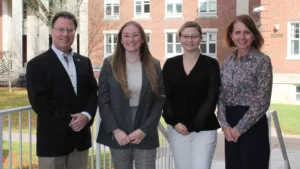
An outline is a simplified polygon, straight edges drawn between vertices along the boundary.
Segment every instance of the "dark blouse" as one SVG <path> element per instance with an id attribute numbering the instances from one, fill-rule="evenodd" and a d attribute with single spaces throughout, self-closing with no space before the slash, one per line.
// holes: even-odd
<path id="1" fill-rule="evenodd" d="M 174 126 L 178 123 L 184 124 L 187 128 L 189 132 L 195 131 L 198 132 L 202 130 L 214 130 L 220 127 L 215 114 L 215 110 L 219 92 L 220 80 L 220 71 L 218 62 L 213 58 L 201 54 L 189 75 L 186 75 L 183 64 L 183 55 L 176 56 L 168 59 L 164 65 L 163 70 L 163 76 L 166 94 L 166 98 L 163 112 L 163 116 L 167 124 Z"/>

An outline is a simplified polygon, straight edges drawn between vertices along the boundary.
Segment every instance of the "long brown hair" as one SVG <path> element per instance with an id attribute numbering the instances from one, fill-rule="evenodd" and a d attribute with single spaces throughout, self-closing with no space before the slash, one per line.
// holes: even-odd
<path id="1" fill-rule="evenodd" d="M 259 50 L 261 49 L 264 43 L 264 40 L 254 21 L 249 15 L 244 14 L 238 16 L 230 23 L 225 32 L 225 34 L 224 43 L 229 47 L 236 47 L 236 46 L 230 36 L 233 32 L 234 24 L 239 21 L 243 23 L 253 34 L 255 38 L 254 39 L 251 45 L 253 47 Z"/>
<path id="2" fill-rule="evenodd" d="M 152 90 L 155 95 L 157 96 L 159 95 L 158 86 L 158 80 L 157 78 L 158 76 L 154 66 L 154 59 L 151 53 L 150 52 L 148 47 L 146 35 L 143 28 L 142 27 L 138 22 L 134 21 L 129 21 L 122 26 L 118 34 L 117 41 L 117 45 L 111 58 L 110 61 L 111 62 L 113 75 L 116 80 L 121 86 L 125 95 L 129 98 L 131 97 L 131 92 L 129 88 L 128 87 L 127 78 L 125 49 L 121 42 L 122 38 L 122 33 L 124 28 L 129 25 L 132 25 L 138 28 L 140 33 L 141 34 L 143 43 L 141 44 L 140 51 L 140 60 L 145 70 L 146 76 L 149 81 Z"/>

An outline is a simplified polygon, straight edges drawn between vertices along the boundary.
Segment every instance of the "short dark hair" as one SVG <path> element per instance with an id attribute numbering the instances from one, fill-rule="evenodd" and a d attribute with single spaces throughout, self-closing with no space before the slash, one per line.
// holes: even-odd
<path id="1" fill-rule="evenodd" d="M 77 29 L 78 23 L 76 16 L 72 13 L 67 11 L 62 11 L 57 13 L 56 13 L 53 18 L 51 24 L 52 28 L 53 28 L 55 23 L 58 18 L 63 17 L 61 18 L 66 18 L 72 20 L 75 26 L 75 29 Z"/>
<path id="2" fill-rule="evenodd" d="M 200 23 L 198 23 L 194 21 L 188 21 L 182 25 L 178 31 L 178 37 L 180 37 L 182 32 L 185 28 L 190 28 L 188 27 L 196 28 L 200 35 L 200 39 L 202 39 L 202 30 L 199 24 Z"/>
<path id="3" fill-rule="evenodd" d="M 254 37 L 254 39 L 251 45 L 253 47 L 259 50 L 261 49 L 264 43 L 264 39 L 261 34 L 256 25 L 254 21 L 249 15 L 244 14 L 236 17 L 229 25 L 226 29 L 225 34 L 224 43 L 229 47 L 236 47 L 236 46 L 230 36 L 233 32 L 234 24 L 239 21 L 240 22 L 241 22 L 253 33 Z"/>

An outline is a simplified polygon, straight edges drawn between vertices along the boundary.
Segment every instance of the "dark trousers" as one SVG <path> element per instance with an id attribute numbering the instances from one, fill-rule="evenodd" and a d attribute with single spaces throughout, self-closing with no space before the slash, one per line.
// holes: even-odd
<path id="1" fill-rule="evenodd" d="M 225 138 L 225 157 L 226 169 L 269 169 L 269 164 L 270 150 L 268 124 L 266 116 L 265 115 L 245 133 L 240 136 L 237 143 L 233 142 L 227 142 Z M 242 118 L 249 108 L 248 106 L 226 106 L 226 115 L 227 121 L 233 128 L 237 123 Z"/>

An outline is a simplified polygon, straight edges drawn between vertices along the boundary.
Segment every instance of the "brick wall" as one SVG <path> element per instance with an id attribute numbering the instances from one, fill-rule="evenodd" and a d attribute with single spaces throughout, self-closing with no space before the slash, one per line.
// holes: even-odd
<path id="1" fill-rule="evenodd" d="M 224 33 L 227 26 L 236 15 L 236 0 L 218 0 L 217 5 L 217 18 L 201 18 L 197 17 L 197 7 L 198 0 L 191 1 L 189 0 L 183 0 L 183 18 L 165 18 L 165 5 L 164 1 L 158 0 L 151 0 L 150 11 L 151 19 L 142 19 L 136 20 L 143 25 L 145 30 L 151 30 L 150 50 L 155 57 L 160 59 L 163 64 L 165 60 L 165 29 L 179 29 L 182 24 L 189 20 L 194 20 L 200 23 L 202 28 L 218 28 L 217 39 L 217 53 L 218 61 L 222 64 L 225 58 L 231 54 L 234 49 L 227 48 L 223 43 Z M 261 26 L 263 29 L 262 33 L 265 39 L 265 44 L 262 50 L 271 57 L 275 73 L 300 73 L 300 60 L 296 61 L 286 60 L 287 52 L 287 21 L 293 21 L 300 20 L 300 7 L 299 0 L 291 0 L 287 1 L 277 0 L 249 0 L 249 14 L 256 20 L 261 19 Z M 90 48 L 89 55 L 94 65 L 101 66 L 103 62 L 104 44 L 103 30 L 119 30 L 124 23 L 130 20 L 134 19 L 134 0 L 120 0 L 120 19 L 112 21 L 103 21 L 104 9 L 103 1 L 95 0 L 89 0 L 89 11 L 90 21 L 94 19 L 94 23 L 89 21 L 89 34 Z M 259 14 L 253 14 L 253 7 L 262 6 L 266 9 Z M 276 24 L 280 24 L 280 29 L 275 33 L 273 29 Z M 278 34 L 282 34 L 282 37 L 273 38 Z M 95 24 L 97 20 L 98 24 Z"/>
<path id="2" fill-rule="evenodd" d="M 265 45 L 263 51 L 269 55 L 272 60 L 274 73 L 281 73 L 300 74 L 300 60 L 286 60 L 288 47 L 287 45 L 288 39 L 287 29 L 289 21 L 300 21 L 300 4 L 299 0 L 291 0 L 287 1 L 277 0 L 262 0 L 262 4 L 265 8 L 261 15 L 262 17 L 262 26 L 264 27 L 263 34 L 265 40 Z M 279 24 L 280 26 L 279 30 L 277 31 L 274 30 L 275 24 Z"/>
<path id="3" fill-rule="evenodd" d="M 218 28 L 217 41 L 217 54 L 218 60 L 222 63 L 225 58 L 230 55 L 233 49 L 229 49 L 223 45 L 223 39 L 225 28 L 235 16 L 236 0 L 231 0 L 223 1 L 219 0 L 217 6 L 217 18 L 197 18 L 198 5 L 198 1 L 183 0 L 183 17 L 179 18 L 165 18 L 165 3 L 163 3 L 159 0 L 152 0 L 151 2 L 150 11 L 151 19 L 142 19 L 136 20 L 143 25 L 145 30 L 151 30 L 150 50 L 155 57 L 160 59 L 162 63 L 165 61 L 165 29 L 179 29 L 182 24 L 189 20 L 194 20 L 200 23 L 202 28 Z M 89 12 L 90 20 L 94 21 L 89 23 L 90 33 L 89 37 L 90 47 L 89 55 L 94 65 L 101 66 L 103 62 L 104 44 L 103 30 L 117 30 L 127 21 L 134 19 L 134 0 L 120 0 L 120 19 L 112 21 L 111 20 L 107 21 L 101 19 L 104 15 L 103 10 L 98 9 L 104 9 L 103 1 L 89 0 Z"/>

